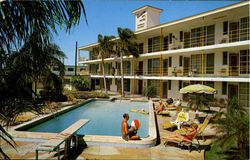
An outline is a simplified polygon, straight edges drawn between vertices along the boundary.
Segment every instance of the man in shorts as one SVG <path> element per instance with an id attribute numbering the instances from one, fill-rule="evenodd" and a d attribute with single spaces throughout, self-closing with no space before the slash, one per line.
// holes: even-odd
<path id="1" fill-rule="evenodd" d="M 130 131 L 128 130 L 129 128 L 127 121 L 129 120 L 129 115 L 126 113 L 124 114 L 123 115 L 124 121 L 123 119 L 121 126 L 122 124 L 121 128 L 122 138 L 127 141 L 130 140 L 139 140 L 140 138 L 140 136 L 136 135 L 137 131 L 133 126 Z"/>

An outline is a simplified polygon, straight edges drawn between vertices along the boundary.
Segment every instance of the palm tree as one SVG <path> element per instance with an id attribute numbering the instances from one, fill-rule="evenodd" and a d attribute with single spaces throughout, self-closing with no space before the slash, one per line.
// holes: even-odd
<path id="1" fill-rule="evenodd" d="M 105 93 L 107 93 L 106 78 L 105 73 L 104 60 L 106 57 L 105 58 L 106 52 L 112 52 L 113 50 L 113 46 L 115 45 L 114 41 L 111 40 L 115 38 L 114 36 L 102 36 L 100 33 L 98 36 L 98 41 L 99 45 L 96 50 L 99 51 L 100 55 L 101 55 L 102 63 L 103 75 L 104 79 L 104 83 Z"/>
<path id="2" fill-rule="evenodd" d="M 87 23 L 86 15 L 85 10 L 83 4 L 80 0 L 74 1 L 67 1 L 69 0 L 61 1 L 55 1 L 51 0 L 45 1 L 31 1 L 27 2 L 23 1 L 13 1 L 4 1 L 0 3 L 0 8 L 1 12 L 0 17 L 0 50 L 11 50 L 11 48 L 16 47 L 16 48 L 20 47 L 23 43 L 29 36 L 32 32 L 39 30 L 44 32 L 40 32 L 40 36 L 43 40 L 44 35 L 42 34 L 45 32 L 50 33 L 52 31 L 57 34 L 56 24 L 62 28 L 69 32 L 70 32 L 71 27 L 79 24 L 82 13 L 84 14 L 86 22 Z"/>
<path id="3" fill-rule="evenodd" d="M 136 40 L 136 36 L 133 32 L 133 31 L 127 28 L 123 29 L 123 28 L 118 27 L 118 30 L 117 28 L 119 39 L 117 41 L 117 51 L 120 56 L 121 70 L 121 77 L 122 95 L 121 95 L 123 98 L 124 94 L 124 80 L 123 63 L 123 56 L 127 56 L 132 55 L 137 58 L 139 56 L 138 45 L 135 41 Z"/>
<path id="4" fill-rule="evenodd" d="M 223 148 L 224 153 L 228 153 L 229 158 L 236 159 L 248 159 L 249 139 L 249 111 L 242 107 L 239 103 L 236 97 L 235 97 L 230 100 L 229 101 L 228 106 L 228 110 L 225 114 L 224 112 L 225 118 L 218 119 L 215 123 L 218 124 L 216 128 L 217 130 L 217 138 L 216 144 L 220 144 L 222 149 Z M 236 148 L 235 150 L 235 146 L 237 146 Z M 226 149 L 227 152 L 224 151 Z"/>

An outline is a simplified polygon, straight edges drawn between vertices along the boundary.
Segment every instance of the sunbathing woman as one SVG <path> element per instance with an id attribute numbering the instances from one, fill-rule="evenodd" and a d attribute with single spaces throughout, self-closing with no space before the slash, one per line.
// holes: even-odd
<path id="1" fill-rule="evenodd" d="M 181 99 L 179 97 L 178 100 L 172 104 L 167 104 L 167 106 L 165 107 L 169 108 L 173 108 L 177 107 L 181 105 Z"/>
<path id="2" fill-rule="evenodd" d="M 161 102 L 163 101 L 159 101 L 159 103 L 155 110 L 155 113 L 158 114 L 165 109 L 165 107 L 163 103 Z"/>
<path id="3" fill-rule="evenodd" d="M 197 130 L 198 126 L 196 123 L 192 123 L 191 125 L 192 129 L 191 130 L 186 132 L 184 136 L 180 135 L 182 134 L 177 134 L 173 136 L 169 136 L 165 137 L 167 140 L 168 141 L 172 141 L 183 142 L 187 142 L 192 141 L 196 134 L 197 134 Z"/>

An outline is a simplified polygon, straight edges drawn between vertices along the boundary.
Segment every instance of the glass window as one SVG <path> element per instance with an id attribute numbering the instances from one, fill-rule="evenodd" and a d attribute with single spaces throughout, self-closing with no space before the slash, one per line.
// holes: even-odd
<path id="1" fill-rule="evenodd" d="M 250 73 L 249 71 L 250 59 L 249 54 L 249 50 L 241 50 L 240 53 L 240 73 L 243 74 L 248 74 Z"/>
<path id="2" fill-rule="evenodd" d="M 202 31 L 201 27 L 197 28 L 191 29 L 191 46 L 194 47 L 201 46 Z"/>
<path id="3" fill-rule="evenodd" d="M 156 58 L 152 59 L 148 59 L 148 74 L 158 75 L 160 72 L 160 58 Z"/>
<path id="4" fill-rule="evenodd" d="M 206 27 L 207 29 L 207 36 L 206 34 L 207 45 L 213 45 L 215 41 L 215 25 L 211 25 Z"/>
<path id="5" fill-rule="evenodd" d="M 227 82 L 222 82 L 222 95 L 226 95 L 227 93 Z"/>
<path id="6" fill-rule="evenodd" d="M 227 35 L 228 33 L 228 21 L 224 21 L 226 22 L 223 22 L 223 35 Z"/>
<path id="7" fill-rule="evenodd" d="M 156 36 L 158 37 L 149 38 L 148 41 L 148 51 L 149 53 L 154 52 L 160 51 L 160 36 Z"/>
<path id="8" fill-rule="evenodd" d="M 245 107 L 249 107 L 250 105 L 250 100 L 249 95 L 250 97 L 249 91 L 250 87 L 249 89 L 249 83 L 240 83 L 239 86 L 239 98 L 240 104 L 244 106 Z"/>
<path id="9" fill-rule="evenodd" d="M 179 56 L 179 65 L 181 68 L 183 60 L 183 56 Z"/>
<path id="10" fill-rule="evenodd" d="M 249 17 L 243 17 L 245 18 L 241 18 L 240 23 L 240 38 L 241 42 L 243 40 L 249 40 Z"/>
<path id="11" fill-rule="evenodd" d="M 96 85 L 100 85 L 100 80 L 99 79 L 95 79 Z"/>
<path id="12" fill-rule="evenodd" d="M 172 67 L 172 57 L 169 57 L 169 67 Z"/>
<path id="13" fill-rule="evenodd" d="M 206 74 L 213 74 L 214 72 L 214 53 L 209 53 L 211 54 L 206 54 Z"/>
<path id="14" fill-rule="evenodd" d="M 199 74 L 201 73 L 201 54 L 196 54 L 198 55 L 191 55 L 191 68 L 192 72 Z"/>
<path id="15" fill-rule="evenodd" d="M 228 59 L 227 61 L 228 57 L 227 59 L 228 55 L 228 53 L 229 52 L 225 51 L 223 53 L 223 65 L 227 65 L 228 63 L 227 64 Z"/>
<path id="16" fill-rule="evenodd" d="M 74 68 L 68 68 L 68 71 L 74 71 Z"/>

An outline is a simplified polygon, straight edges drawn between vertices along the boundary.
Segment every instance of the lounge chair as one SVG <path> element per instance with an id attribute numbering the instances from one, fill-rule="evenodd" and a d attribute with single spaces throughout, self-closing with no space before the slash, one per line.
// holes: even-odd
<path id="1" fill-rule="evenodd" d="M 80 99 L 74 98 L 76 97 L 72 94 L 68 94 L 70 95 L 67 95 L 67 99 L 68 101 L 72 101 L 76 102 L 85 101 L 85 99 Z"/>
<path id="2" fill-rule="evenodd" d="M 198 129 L 196 134 L 193 139 L 194 140 L 187 141 L 186 139 L 186 142 L 182 141 L 183 142 L 171 141 L 167 141 L 163 144 L 166 146 L 169 144 L 167 143 L 173 143 L 178 144 L 178 147 L 187 147 L 190 151 L 190 152 L 194 149 L 198 150 L 200 152 L 202 148 L 200 147 L 203 146 L 204 146 L 201 142 L 200 143 L 196 137 L 198 136 L 202 136 L 203 142 L 204 140 L 204 136 L 202 134 L 205 129 L 207 126 L 209 122 L 210 118 L 211 117 L 207 116 L 206 117 L 203 123 Z M 188 130 L 184 128 L 181 129 L 177 130 L 176 129 L 175 133 L 180 133 Z"/>
<path id="3" fill-rule="evenodd" d="M 198 129 L 197 134 L 197 136 L 201 136 L 204 142 L 204 136 L 202 134 L 205 129 L 207 126 L 210 120 L 210 117 L 208 116 L 207 115 L 204 121 L 200 126 Z M 184 132 L 188 130 L 187 128 L 180 128 L 182 129 L 175 130 L 174 133 L 176 133 L 176 134 Z"/>
<path id="4" fill-rule="evenodd" d="M 184 122 L 187 122 L 189 119 L 189 114 L 185 112 L 180 112 L 177 117 L 175 121 L 174 122 L 170 122 L 164 123 L 161 125 L 165 128 L 164 129 L 172 128 L 177 126 L 178 129 L 180 129 L 180 125 Z"/>
<path id="5" fill-rule="evenodd" d="M 169 115 L 169 111 L 167 110 L 162 110 L 164 111 L 160 111 L 159 114 L 160 115 Z"/>

